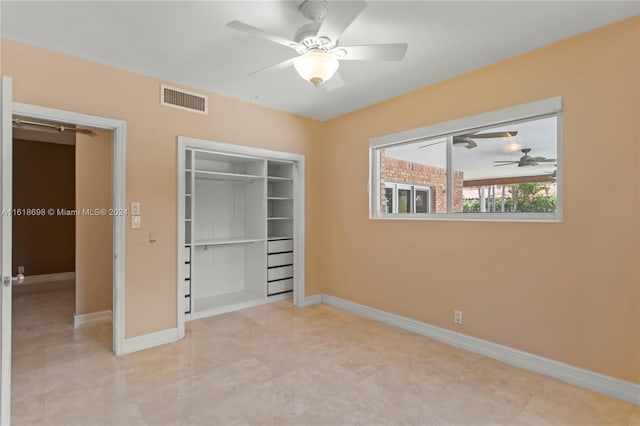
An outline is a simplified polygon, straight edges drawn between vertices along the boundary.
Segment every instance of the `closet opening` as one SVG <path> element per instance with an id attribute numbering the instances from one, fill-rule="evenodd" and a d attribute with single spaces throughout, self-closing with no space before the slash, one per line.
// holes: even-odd
<path id="1" fill-rule="evenodd" d="M 183 137 L 179 137 L 178 231 L 178 285 L 179 333 L 184 334 L 183 322 L 293 297 L 295 306 L 304 306 L 304 155 L 267 150 Z"/>

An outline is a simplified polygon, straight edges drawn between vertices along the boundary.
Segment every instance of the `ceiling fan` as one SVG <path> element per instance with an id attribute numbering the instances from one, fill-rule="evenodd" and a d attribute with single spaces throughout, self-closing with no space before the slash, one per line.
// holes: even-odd
<path id="1" fill-rule="evenodd" d="M 380 44 L 345 46 L 339 45 L 339 38 L 366 6 L 365 1 L 337 1 L 329 4 L 326 0 L 306 0 L 299 5 L 300 12 L 311 22 L 300 27 L 292 40 L 276 35 L 242 22 L 234 21 L 227 23 L 228 27 L 286 46 L 294 50 L 298 55 L 279 63 L 262 69 L 249 74 L 253 75 L 260 72 L 281 70 L 293 65 L 301 77 L 315 86 L 325 83 L 335 75 L 338 68 L 340 60 L 362 60 L 401 61 L 404 57 L 407 47 L 407 43 Z M 343 84 L 340 76 L 335 77 L 337 85 L 326 89 L 337 88 Z"/>
<path id="2" fill-rule="evenodd" d="M 453 146 L 463 146 L 468 149 L 471 149 L 477 147 L 477 143 L 474 139 L 504 138 L 516 136 L 519 133 L 516 131 L 510 131 L 506 132 L 500 132 L 478 133 L 473 133 L 462 135 L 453 136 Z M 420 146 L 419 148 L 423 148 L 438 144 L 446 141 L 442 141 L 435 142 L 428 144 Z"/>
<path id="3" fill-rule="evenodd" d="M 494 163 L 501 163 L 499 164 L 495 164 L 494 167 L 510 165 L 516 164 L 520 167 L 527 166 L 535 166 L 539 163 L 552 162 L 556 162 L 556 159 L 548 159 L 544 157 L 532 157 L 528 155 L 532 148 L 525 148 L 520 150 L 524 155 L 518 160 L 495 160 Z"/>
<path id="4" fill-rule="evenodd" d="M 546 175 L 547 173 L 552 180 L 558 179 L 557 178 L 557 164 L 553 165 L 556 167 L 552 172 L 545 172 Z"/>

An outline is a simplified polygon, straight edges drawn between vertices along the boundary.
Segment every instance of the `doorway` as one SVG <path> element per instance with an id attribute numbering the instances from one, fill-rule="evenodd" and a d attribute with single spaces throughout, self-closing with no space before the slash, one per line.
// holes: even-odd
<path id="1" fill-rule="evenodd" d="M 13 260 L 12 270 L 14 276 L 25 277 L 13 285 L 13 320 L 14 360 L 18 360 L 15 345 L 22 338 L 38 335 L 45 340 L 58 331 L 111 322 L 112 317 L 113 271 L 112 198 L 112 131 L 78 128 L 68 124 L 29 120 L 13 116 Z M 113 341 L 107 341 L 104 347 L 111 353 Z M 109 336 L 113 334 L 109 325 Z"/>
<path id="2" fill-rule="evenodd" d="M 13 103 L 13 115 L 26 119 L 36 121 L 50 121 L 66 123 L 72 126 L 106 130 L 112 132 L 112 202 L 114 211 L 119 212 L 126 210 L 125 193 L 126 125 L 124 121 L 66 111 L 27 104 Z M 118 355 L 123 354 L 124 336 L 124 258 L 125 216 L 121 215 L 112 215 L 113 226 L 113 318 L 113 354 Z"/>

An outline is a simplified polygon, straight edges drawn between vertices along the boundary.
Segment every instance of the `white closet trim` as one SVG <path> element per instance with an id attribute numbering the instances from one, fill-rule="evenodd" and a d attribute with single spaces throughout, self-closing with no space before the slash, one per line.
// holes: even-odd
<path id="1" fill-rule="evenodd" d="M 185 314 L 185 290 L 184 269 L 186 253 L 185 248 L 185 222 L 186 214 L 185 197 L 186 179 L 185 174 L 186 151 L 191 150 L 196 153 L 201 152 L 214 152 L 230 156 L 257 158 L 275 162 L 284 161 L 293 163 L 293 179 L 287 178 L 281 180 L 293 180 L 293 195 L 292 199 L 295 216 L 293 223 L 293 242 L 294 272 L 293 301 L 295 306 L 304 307 L 305 296 L 305 219 L 305 159 L 303 155 L 299 154 L 205 140 L 183 136 L 178 136 L 178 233 L 177 249 L 178 257 L 177 288 L 177 326 L 178 338 L 185 337 L 185 320 L 198 318 L 203 316 L 192 311 L 190 315 Z M 206 314 L 227 312 L 231 310 L 247 307 L 247 303 L 242 302 L 212 310 Z M 249 179 L 250 176 L 233 176 L 227 173 L 213 172 L 210 178 L 235 180 Z M 289 294 L 282 294 L 275 296 L 269 296 L 267 302 L 285 299 L 292 296 Z M 255 176 L 255 179 L 266 179 L 266 176 Z M 279 178 L 268 178 L 270 182 Z M 195 248 L 196 244 L 193 240 L 191 246 Z"/>

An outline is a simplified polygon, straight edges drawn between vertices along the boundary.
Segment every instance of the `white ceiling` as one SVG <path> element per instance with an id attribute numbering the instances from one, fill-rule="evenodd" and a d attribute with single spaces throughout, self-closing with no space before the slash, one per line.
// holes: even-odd
<path id="1" fill-rule="evenodd" d="M 339 44 L 346 45 L 407 42 L 409 47 L 402 63 L 343 61 L 339 71 L 346 85 L 333 91 L 316 88 L 299 78 L 293 68 L 248 77 L 249 73 L 291 57 L 296 52 L 285 47 L 229 29 L 225 25 L 228 21 L 239 20 L 291 39 L 297 28 L 307 22 L 297 9 L 301 1 L 107 2 L 56 2 L 2 1 L 0 5 L 2 37 L 153 76 L 162 80 L 213 92 L 320 120 L 325 120 L 548 44 L 640 13 L 640 3 L 635 1 L 559 1 L 553 2 L 531 1 L 369 1 L 366 8 L 341 37 Z"/>

